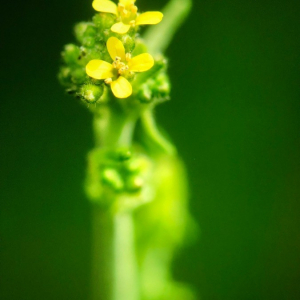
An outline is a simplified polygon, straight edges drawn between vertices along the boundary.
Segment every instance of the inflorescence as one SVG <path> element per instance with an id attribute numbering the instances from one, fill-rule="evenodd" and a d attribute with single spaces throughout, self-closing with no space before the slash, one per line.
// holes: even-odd
<path id="1" fill-rule="evenodd" d="M 147 52 L 147 48 L 139 34 L 140 25 L 152 25 L 160 23 L 164 15 L 160 12 L 151 12 L 139 13 L 134 0 L 119 0 L 118 5 L 108 0 L 94 0 L 92 6 L 98 12 L 93 18 L 91 22 L 81 22 L 75 26 L 75 35 L 79 45 L 71 44 L 66 45 L 62 53 L 63 63 L 59 73 L 60 82 L 67 88 L 68 93 L 73 94 L 87 103 L 105 103 L 114 97 L 120 99 L 132 97 L 142 103 L 149 103 L 155 101 L 164 101 L 168 99 L 170 87 L 168 77 L 166 73 L 166 59 L 161 55 L 154 58 Z"/>

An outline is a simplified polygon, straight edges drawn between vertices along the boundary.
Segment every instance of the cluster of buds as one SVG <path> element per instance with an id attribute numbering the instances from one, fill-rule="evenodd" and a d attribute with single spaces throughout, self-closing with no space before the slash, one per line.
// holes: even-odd
<path id="1" fill-rule="evenodd" d="M 151 176 L 152 164 L 150 160 L 146 155 L 128 148 L 115 149 L 117 150 L 95 149 L 89 154 L 88 175 L 86 182 L 86 190 L 89 198 L 100 205 L 119 210 L 122 204 L 119 203 L 122 199 L 121 195 L 126 195 L 126 209 L 130 209 L 137 206 L 144 204 L 152 194 L 149 190 L 149 183 Z M 114 202 L 118 200 L 118 204 Z"/>

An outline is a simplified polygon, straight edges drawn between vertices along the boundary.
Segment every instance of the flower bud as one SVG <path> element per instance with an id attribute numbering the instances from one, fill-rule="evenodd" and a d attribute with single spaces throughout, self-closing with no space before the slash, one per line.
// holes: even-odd
<path id="1" fill-rule="evenodd" d="M 144 157 L 136 157 L 138 158 L 133 158 L 126 163 L 125 167 L 127 172 L 137 174 L 146 171 L 149 166 L 149 164 L 148 160 Z"/>
<path id="2" fill-rule="evenodd" d="M 68 67 L 61 67 L 58 75 L 58 78 L 60 82 L 63 86 L 69 87 L 71 83 L 71 69 Z"/>
<path id="3" fill-rule="evenodd" d="M 130 35 L 126 34 L 128 35 L 123 35 L 122 38 L 122 42 L 125 48 L 125 52 L 127 53 L 131 53 L 134 50 L 135 46 L 135 42 L 134 37 L 133 39 Z"/>
<path id="4" fill-rule="evenodd" d="M 82 86 L 80 90 L 80 95 L 83 101 L 84 101 L 90 104 L 95 103 L 98 101 L 99 101 L 103 94 L 103 85 L 96 85 L 90 84 L 86 84 Z"/>
<path id="5" fill-rule="evenodd" d="M 73 69 L 75 70 L 71 72 L 71 80 L 74 84 L 79 85 L 83 84 L 85 81 L 87 77 L 86 74 L 85 70 L 82 68 L 75 68 L 77 69 Z"/>
<path id="6" fill-rule="evenodd" d="M 95 38 L 97 34 L 97 31 L 94 25 L 92 24 L 88 24 L 88 25 L 84 33 L 84 37 L 90 37 Z"/>
<path id="7" fill-rule="evenodd" d="M 85 37 L 82 42 L 83 45 L 90 48 L 94 46 L 95 44 L 95 38 L 91 37 Z"/>
<path id="8" fill-rule="evenodd" d="M 66 64 L 76 64 L 81 53 L 81 52 L 80 48 L 73 44 L 69 44 L 67 45 L 66 45 L 63 52 L 62 51 L 62 56 Z"/>
<path id="9" fill-rule="evenodd" d="M 96 14 L 93 18 L 93 22 L 97 28 L 98 28 L 99 32 L 103 32 L 104 30 L 109 29 L 116 23 L 116 16 L 111 14 L 103 13 L 98 13 L 100 14 Z"/>
<path id="10" fill-rule="evenodd" d="M 132 176 L 130 177 L 129 177 L 126 183 L 126 189 L 130 192 L 137 192 L 141 190 L 144 184 L 144 181 L 142 177 L 136 176 Z"/>
<path id="11" fill-rule="evenodd" d="M 148 103 L 152 101 L 152 91 L 149 85 L 149 81 L 148 79 L 147 83 L 142 84 L 137 94 L 138 98 L 141 103 Z"/>
<path id="12" fill-rule="evenodd" d="M 142 39 L 138 38 L 136 38 L 135 41 L 134 55 L 136 56 L 143 53 L 147 53 L 147 47 Z"/>
<path id="13" fill-rule="evenodd" d="M 85 22 L 81 22 L 77 24 L 76 24 L 74 28 L 74 30 L 75 36 L 78 42 L 82 43 L 84 36 L 84 35 L 89 24 L 90 23 Z"/>
<path id="14" fill-rule="evenodd" d="M 155 87 L 157 92 L 158 93 L 160 98 L 165 98 L 169 97 L 170 91 L 171 89 L 170 82 L 169 78 L 165 72 L 162 72 L 157 76 L 156 81 Z"/>
<path id="15" fill-rule="evenodd" d="M 132 153 L 130 149 L 128 148 L 120 148 L 116 150 L 109 153 L 109 158 L 115 161 L 119 162 L 123 162 L 128 160 L 132 157 Z"/>
<path id="16" fill-rule="evenodd" d="M 82 39 L 82 44 L 83 46 L 91 48 L 94 47 L 94 46 L 96 42 L 96 37 L 97 33 L 96 28 L 92 25 L 88 25 L 85 32 L 84 33 Z"/>
<path id="17" fill-rule="evenodd" d="M 124 184 L 122 179 L 120 175 L 116 170 L 111 168 L 107 168 L 107 169 L 103 171 L 102 178 L 103 185 L 104 184 L 109 186 L 116 191 L 120 191 L 124 188 Z"/>

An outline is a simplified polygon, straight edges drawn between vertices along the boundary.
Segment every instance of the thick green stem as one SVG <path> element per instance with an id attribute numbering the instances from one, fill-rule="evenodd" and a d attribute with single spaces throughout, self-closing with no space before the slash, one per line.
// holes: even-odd
<path id="1" fill-rule="evenodd" d="M 112 148 L 130 146 L 131 144 L 137 118 L 136 114 L 127 114 L 122 111 L 105 108 L 103 108 L 94 116 L 94 129 L 96 145 L 97 147 L 101 147 Z"/>
<path id="2" fill-rule="evenodd" d="M 112 284 L 114 276 L 113 271 L 113 251 L 114 247 L 113 243 L 114 229 L 113 219 L 108 213 L 97 206 L 93 206 L 93 224 L 92 222 L 93 229 L 92 262 L 92 291 L 91 300 L 112 300 L 113 294 L 113 286 Z"/>
<path id="3" fill-rule="evenodd" d="M 114 213 L 95 206 L 93 209 L 93 272 L 93 285 L 92 300 L 140 300 L 139 290 L 137 266 L 134 240 L 134 227 L 132 217 L 130 212 L 122 213 L 118 212 Z M 115 149 L 119 147 L 130 147 L 131 145 L 137 118 L 135 115 L 127 115 L 119 111 L 112 110 L 108 111 L 103 111 L 95 116 L 94 125 L 97 146 Z M 113 202 L 118 201 L 117 195 L 115 199 L 109 199 Z"/>
<path id="4" fill-rule="evenodd" d="M 139 300 L 139 289 L 137 271 L 137 264 L 135 250 L 134 226 L 131 214 L 129 213 L 125 213 L 123 214 L 117 214 L 114 219 L 114 287 L 113 300 Z"/>
<path id="5" fill-rule="evenodd" d="M 114 216 L 107 211 L 105 211 L 95 205 L 93 208 L 93 257 L 92 282 L 93 286 L 91 300 L 139 300 L 139 288 L 137 272 L 137 265 L 135 251 L 134 227 L 131 213 L 119 213 Z"/>

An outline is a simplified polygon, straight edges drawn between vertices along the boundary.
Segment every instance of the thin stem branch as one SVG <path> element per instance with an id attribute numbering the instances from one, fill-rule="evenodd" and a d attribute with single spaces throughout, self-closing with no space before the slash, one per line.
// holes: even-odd
<path id="1" fill-rule="evenodd" d="M 130 116 L 129 116 L 124 123 L 117 143 L 118 143 L 118 146 L 129 146 L 132 144 L 132 140 L 134 132 L 137 119 L 136 117 Z"/>
<path id="2" fill-rule="evenodd" d="M 168 154 L 172 155 L 176 153 L 176 149 L 161 133 L 157 127 L 156 124 L 155 120 L 153 116 L 153 112 L 150 110 L 148 110 L 143 113 L 141 119 L 144 131 L 153 142 L 162 150 Z"/>
<path id="3" fill-rule="evenodd" d="M 154 55 L 160 53 L 162 53 L 166 50 L 179 27 L 181 26 L 185 19 L 188 15 L 192 6 L 192 0 L 172 0 L 167 4 L 163 10 L 164 17 L 162 22 L 158 25 L 149 27 L 149 28 L 144 35 L 144 39 L 148 47 L 148 51 Z"/>

